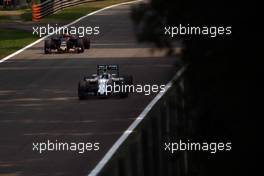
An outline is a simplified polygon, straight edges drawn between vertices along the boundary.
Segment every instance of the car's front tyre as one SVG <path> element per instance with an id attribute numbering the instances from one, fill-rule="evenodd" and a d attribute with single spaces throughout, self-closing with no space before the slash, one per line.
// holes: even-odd
<path id="1" fill-rule="evenodd" d="M 44 48 L 44 53 L 46 54 L 50 54 L 51 53 L 52 43 L 52 39 L 47 39 L 46 41 L 45 39 Z"/>
<path id="2" fill-rule="evenodd" d="M 84 37 L 83 40 L 84 48 L 86 49 L 90 49 L 90 39 L 86 37 Z"/>
<path id="3" fill-rule="evenodd" d="M 122 98 L 127 98 L 129 94 L 130 93 L 126 90 L 122 91 L 119 92 L 119 97 Z M 125 81 L 126 80 L 119 82 L 120 86 L 123 86 L 127 85 Z"/>
<path id="4" fill-rule="evenodd" d="M 79 80 L 78 89 L 78 94 L 79 100 L 83 100 L 86 99 L 86 82 L 82 80 L 80 82 Z"/>
<path id="5" fill-rule="evenodd" d="M 83 53 L 84 51 L 84 47 L 83 40 L 82 39 L 78 39 L 77 42 L 78 53 Z"/>

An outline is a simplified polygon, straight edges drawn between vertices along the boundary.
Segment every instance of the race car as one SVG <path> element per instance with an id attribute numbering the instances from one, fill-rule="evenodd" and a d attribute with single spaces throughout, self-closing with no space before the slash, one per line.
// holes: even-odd
<path id="1" fill-rule="evenodd" d="M 133 77 L 131 76 L 119 76 L 119 66 L 117 65 L 97 65 L 97 73 L 90 76 L 85 76 L 83 79 L 79 81 L 78 86 L 78 96 L 80 100 L 86 99 L 87 97 L 92 96 L 108 97 L 109 96 L 116 95 L 122 98 L 124 98 L 128 97 L 129 92 L 124 90 L 124 86 L 133 84 Z M 115 87 L 119 87 L 119 91 L 115 91 Z M 121 90 L 122 85 L 123 86 L 123 90 Z"/>
<path id="2" fill-rule="evenodd" d="M 65 33 L 66 34 L 58 35 L 54 36 L 49 38 L 45 40 L 44 47 L 44 52 L 45 54 L 49 54 L 53 52 L 51 51 L 64 52 L 75 52 L 80 53 L 84 52 L 84 49 L 89 49 L 90 47 L 90 39 L 86 37 L 82 37 L 82 38 L 72 35 Z"/>

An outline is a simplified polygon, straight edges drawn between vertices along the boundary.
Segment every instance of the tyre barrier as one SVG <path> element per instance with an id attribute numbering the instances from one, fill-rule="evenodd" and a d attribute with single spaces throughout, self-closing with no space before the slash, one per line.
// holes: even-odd
<path id="1" fill-rule="evenodd" d="M 96 1 L 98 0 L 48 0 L 44 2 L 39 4 L 36 4 L 35 1 L 32 1 L 32 21 L 38 21 L 42 18 L 49 15 L 53 14 L 59 11 L 64 9 L 65 8 L 79 5 L 84 3 Z"/>
<path id="2" fill-rule="evenodd" d="M 41 19 L 40 12 L 40 7 L 36 4 L 35 3 L 33 0 L 32 4 L 31 8 L 32 6 L 32 21 L 39 21 L 40 17 Z"/>

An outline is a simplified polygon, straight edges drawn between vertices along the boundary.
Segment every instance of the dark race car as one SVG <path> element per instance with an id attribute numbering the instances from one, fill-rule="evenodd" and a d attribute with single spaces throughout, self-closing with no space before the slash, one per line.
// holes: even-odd
<path id="1" fill-rule="evenodd" d="M 119 76 L 119 69 L 118 65 L 98 65 L 97 68 L 97 73 L 90 76 L 86 76 L 82 79 L 84 80 L 79 81 L 78 88 L 78 96 L 80 100 L 85 99 L 89 96 L 96 96 L 105 97 L 114 95 L 121 96 L 119 97 L 124 98 L 128 97 L 129 92 L 128 91 L 124 91 L 124 87 L 127 86 L 132 86 L 133 82 L 133 77 L 131 76 Z M 116 91 L 115 92 L 114 86 L 119 87 L 119 91 Z M 123 91 L 120 91 L 121 86 L 122 88 L 123 86 Z"/>
<path id="2" fill-rule="evenodd" d="M 63 34 L 64 35 L 59 35 L 51 37 L 45 40 L 44 46 L 44 50 L 45 54 L 49 54 L 53 52 L 51 51 L 60 52 L 75 52 L 80 53 L 84 52 L 85 49 L 89 49 L 90 47 L 90 39 L 86 37 L 78 37 L 73 35 Z"/>

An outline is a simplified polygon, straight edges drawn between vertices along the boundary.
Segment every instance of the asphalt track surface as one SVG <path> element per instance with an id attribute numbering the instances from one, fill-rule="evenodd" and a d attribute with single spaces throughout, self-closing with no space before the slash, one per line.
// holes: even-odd
<path id="1" fill-rule="evenodd" d="M 84 76 L 96 72 L 96 64 L 119 64 L 121 74 L 133 75 L 135 84 L 165 84 L 170 80 L 177 70 L 176 58 L 162 57 L 163 53 L 158 52 L 150 53 L 150 46 L 137 43 L 130 18 L 131 3 L 102 11 L 81 21 L 77 25 L 100 27 L 100 35 L 91 37 L 91 49 L 81 54 L 55 54 L 47 55 L 43 54 L 43 41 L 10 59 L 0 64 L 0 176 L 53 176 L 66 175 L 78 176 L 87 175 L 95 166 L 115 142 L 154 97 L 154 95 L 148 96 L 141 94 L 132 94 L 127 99 L 112 98 L 102 99 L 94 98 L 83 101 L 79 101 L 77 97 L 77 82 Z M 100 142 L 100 150 L 81 154 L 72 151 L 46 152 L 40 154 L 32 149 L 32 143 L 48 141 L 46 140 L 64 142 Z"/>

